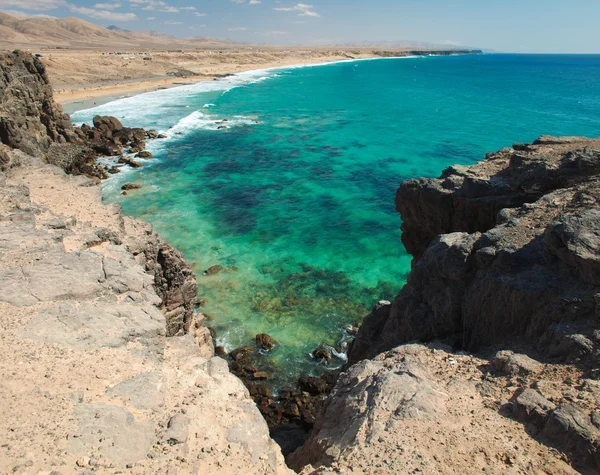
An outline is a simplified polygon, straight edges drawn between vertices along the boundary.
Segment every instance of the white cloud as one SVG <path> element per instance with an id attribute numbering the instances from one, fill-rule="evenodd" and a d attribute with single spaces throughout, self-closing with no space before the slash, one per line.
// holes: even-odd
<path id="1" fill-rule="evenodd" d="M 78 7 L 72 4 L 66 4 L 71 12 L 78 13 L 88 17 L 108 20 L 115 21 L 129 21 L 136 20 L 139 18 L 133 13 L 122 13 L 114 12 L 106 10 L 98 10 L 90 8 L 84 7 Z"/>
<path id="2" fill-rule="evenodd" d="M 188 10 L 186 11 L 192 11 L 196 10 L 196 7 L 190 6 L 186 6 L 188 7 L 180 7 L 180 10 L 184 11 Z"/>
<path id="3" fill-rule="evenodd" d="M 151 21 L 153 20 L 156 20 L 156 17 L 149 17 L 145 19 Z"/>
<path id="4" fill-rule="evenodd" d="M 264 36 L 270 37 L 271 36 L 280 36 L 287 35 L 290 33 L 286 31 L 268 31 L 261 34 Z"/>
<path id="5" fill-rule="evenodd" d="M 168 25 L 180 25 L 184 23 L 180 21 L 167 20 L 169 21 L 167 21 L 163 22 Z"/>
<path id="6" fill-rule="evenodd" d="M 99 3 L 94 5 L 95 8 L 100 9 L 108 10 L 117 9 L 121 7 L 121 4 L 119 3 L 112 3 L 114 4 L 106 3 Z"/>
<path id="7" fill-rule="evenodd" d="M 38 11 L 45 11 L 67 6 L 67 2 L 64 0 L 0 0 L 0 9 L 15 7 L 21 9 L 25 10 Z"/>
<path id="8" fill-rule="evenodd" d="M 228 31 L 246 31 L 247 29 L 247 27 L 235 27 L 231 28 L 228 28 Z"/>
<path id="9" fill-rule="evenodd" d="M 38 17 L 55 19 L 56 17 L 50 15 L 44 14 L 36 14 L 19 11 L 15 10 L 6 9 L 4 10 L 0 10 L 1 11 L 9 15 L 11 15 L 20 18 Z"/>
<path id="10" fill-rule="evenodd" d="M 128 0 L 132 7 L 142 7 L 142 10 L 146 10 L 146 11 L 159 9 L 167 6 L 167 4 L 160 0 Z"/>
<path id="11" fill-rule="evenodd" d="M 297 16 L 321 17 L 318 13 L 313 10 L 313 5 L 309 4 L 299 3 L 295 5 L 290 7 L 277 7 L 273 9 L 278 11 L 282 11 L 289 12 L 287 11 L 295 12 L 299 12 Z"/>
<path id="12" fill-rule="evenodd" d="M 254 5 L 262 3 L 261 0 L 250 0 L 249 3 L 249 5 Z"/>
<path id="13" fill-rule="evenodd" d="M 194 12 L 193 13 L 194 15 L 198 17 L 204 17 L 208 15 L 206 13 Z"/>

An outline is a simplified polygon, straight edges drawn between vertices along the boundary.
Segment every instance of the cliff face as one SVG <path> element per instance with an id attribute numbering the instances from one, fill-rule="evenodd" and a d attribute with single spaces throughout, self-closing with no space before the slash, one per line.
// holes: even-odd
<path id="1" fill-rule="evenodd" d="M 547 473 L 598 473 L 600 462 L 600 393 L 599 374 L 600 328 L 600 140 L 543 137 L 531 145 L 517 145 L 488 155 L 485 160 L 471 167 L 450 167 L 437 179 L 410 180 L 400 185 L 395 204 L 403 219 L 403 242 L 415 258 L 408 281 L 392 304 L 380 302 L 366 318 L 349 352 L 350 367 L 342 374 L 316 421 L 309 440 L 289 457 L 289 465 L 307 475 L 323 465 L 345 473 L 521 473 L 541 471 Z M 442 345 L 435 339 L 442 339 L 453 346 Z M 427 342 L 419 344 L 406 343 L 415 340 Z M 464 350 L 481 350 L 475 355 Z"/>
<path id="2" fill-rule="evenodd" d="M 396 196 L 396 206 L 403 219 L 403 243 L 414 256 L 413 267 L 406 285 L 391 305 L 379 305 L 365 320 L 349 353 L 350 361 L 355 362 L 412 340 L 451 339 L 456 346 L 474 350 L 492 344 L 528 344 L 542 355 L 597 365 L 600 352 L 598 325 L 600 311 L 600 140 L 542 137 L 531 145 L 519 145 L 488 155 L 484 161 L 469 167 L 455 166 L 445 170 L 439 179 L 408 180 L 401 185 Z"/>
<path id="3" fill-rule="evenodd" d="M 40 63 L 21 52 L 0 56 L 0 254 L 0 352 L 11 357 L 0 360 L 0 435 L 5 442 L 0 450 L 0 473 L 58 472 L 63 473 L 289 473 L 278 446 L 270 439 L 268 427 L 243 384 L 229 372 L 226 361 L 215 357 L 211 337 L 203 315 L 194 311 L 198 289 L 193 272 L 180 253 L 162 240 L 148 224 L 122 215 L 118 205 L 104 206 L 96 179 L 65 174 L 73 169 L 87 148 L 84 138 L 71 137 L 70 122 L 53 103 L 49 84 Z"/>
<path id="4" fill-rule="evenodd" d="M 64 143 L 69 141 L 76 140 L 69 116 L 63 112 L 61 106 L 54 102 L 52 89 L 44 65 L 30 54 L 20 51 L 9 53 L 0 53 L 0 142 L 13 148 L 21 150 L 29 155 L 41 156 L 47 152 L 53 143 Z"/>

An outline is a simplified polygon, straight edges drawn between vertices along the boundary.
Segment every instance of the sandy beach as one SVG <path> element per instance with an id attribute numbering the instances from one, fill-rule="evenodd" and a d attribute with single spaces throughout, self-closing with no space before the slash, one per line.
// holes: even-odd
<path id="1" fill-rule="evenodd" d="M 126 56 L 107 55 L 97 51 L 53 51 L 43 58 L 54 88 L 55 99 L 62 104 L 67 113 L 105 103 L 120 98 L 151 91 L 204 81 L 209 81 L 228 75 L 251 70 L 310 64 L 318 64 L 353 59 L 366 59 L 382 56 L 373 50 L 346 51 L 321 49 L 317 50 L 291 50 L 281 51 L 248 49 L 250 50 L 228 50 L 192 52 L 133 54 Z"/>

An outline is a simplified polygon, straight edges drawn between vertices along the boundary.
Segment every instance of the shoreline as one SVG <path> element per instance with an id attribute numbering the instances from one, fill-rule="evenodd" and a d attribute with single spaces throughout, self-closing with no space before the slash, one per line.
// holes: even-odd
<path id="1" fill-rule="evenodd" d="M 79 111 L 93 108 L 116 100 L 139 95 L 146 93 L 175 88 L 181 86 L 187 86 L 217 80 L 242 73 L 265 71 L 271 71 L 309 67 L 325 66 L 334 64 L 376 60 L 407 59 L 434 57 L 443 57 L 447 55 L 421 55 L 407 54 L 392 56 L 370 56 L 350 58 L 344 57 L 337 58 L 331 57 L 318 62 L 313 58 L 304 62 L 295 61 L 290 63 L 267 63 L 260 67 L 256 68 L 257 64 L 253 64 L 251 68 L 246 68 L 234 71 L 224 71 L 210 75 L 198 75 L 187 78 L 162 78 L 154 80 L 145 79 L 128 83 L 110 84 L 66 92 L 54 92 L 55 101 L 63 106 L 64 111 L 70 115 Z"/>
<path id="2" fill-rule="evenodd" d="M 316 61 L 311 57 L 311 61 L 286 63 L 267 63 L 260 67 L 256 63 L 247 68 L 231 71 L 224 71 L 210 75 L 198 75 L 187 78 L 159 78 L 155 80 L 145 79 L 129 83 L 108 84 L 94 87 L 74 90 L 70 92 L 55 91 L 54 95 L 56 102 L 60 103 L 65 111 L 70 115 L 78 111 L 87 109 L 123 98 L 185 85 L 194 85 L 199 83 L 217 80 L 240 73 L 315 66 L 364 60 L 387 59 L 383 57 L 370 56 L 362 58 L 346 59 L 328 58 L 322 61 Z M 409 57 L 401 56 L 397 58 Z"/>

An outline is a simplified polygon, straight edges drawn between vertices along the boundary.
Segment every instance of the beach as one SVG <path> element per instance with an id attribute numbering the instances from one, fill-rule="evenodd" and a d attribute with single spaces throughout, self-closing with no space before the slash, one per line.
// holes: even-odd
<path id="1" fill-rule="evenodd" d="M 294 50 L 254 49 L 243 49 L 166 52 L 135 52 L 127 54 L 105 54 L 101 51 L 53 50 L 42 57 L 53 85 L 55 97 L 68 113 L 102 104 L 124 97 L 177 86 L 215 80 L 229 75 L 252 70 L 325 63 L 347 60 L 382 57 L 382 52 L 371 50 L 342 50 L 320 49 L 310 50 L 302 49 Z M 398 55 L 409 54 L 405 51 L 396 51 Z"/>

